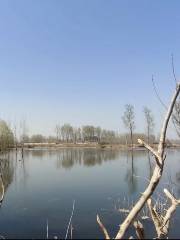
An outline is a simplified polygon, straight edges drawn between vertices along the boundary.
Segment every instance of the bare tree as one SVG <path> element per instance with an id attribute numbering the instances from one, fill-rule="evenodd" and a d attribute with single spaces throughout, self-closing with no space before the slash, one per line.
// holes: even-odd
<path id="1" fill-rule="evenodd" d="M 126 128 L 130 131 L 131 143 L 131 148 L 133 148 L 133 132 L 135 128 L 135 124 L 134 119 L 135 119 L 134 112 L 134 107 L 132 105 L 128 104 L 126 105 L 125 106 L 125 111 L 123 116 L 122 119 Z"/>
<path id="2" fill-rule="evenodd" d="M 61 138 L 61 127 L 58 123 L 55 128 L 55 130 L 57 142 L 59 142 Z"/>
<path id="3" fill-rule="evenodd" d="M 129 213 L 121 225 L 115 238 L 116 239 L 120 239 L 124 238 L 126 232 L 130 225 L 135 221 L 138 214 L 142 209 L 147 202 L 152 210 L 151 205 L 151 200 L 149 200 L 154 192 L 162 176 L 165 161 L 166 157 L 165 150 L 165 144 L 167 128 L 176 102 L 176 100 L 180 92 L 180 83 L 178 84 L 177 85 L 176 90 L 173 96 L 170 104 L 167 110 L 167 111 L 162 127 L 159 141 L 158 150 L 154 149 L 149 145 L 143 141 L 139 139 L 138 141 L 139 143 L 144 145 L 144 147 L 148 149 L 153 155 L 155 160 L 155 167 L 151 178 L 147 187 L 143 193 L 141 193 L 141 197 L 139 199 L 130 211 Z M 168 231 L 165 232 L 164 228 L 169 228 L 169 222 L 172 215 L 175 210 L 177 205 L 180 204 L 180 201 L 175 199 L 165 188 L 165 194 L 170 198 L 172 202 L 172 206 L 167 210 L 167 214 L 165 216 L 161 216 L 163 219 L 162 224 L 160 229 L 163 233 L 158 233 L 158 237 L 160 237 L 166 235 Z M 109 240 L 109 235 L 106 229 L 102 223 L 103 222 L 99 221 L 98 222 L 107 240 L 108 238 Z M 136 230 L 140 232 L 140 228 L 136 225 Z M 158 226 L 159 228 L 159 222 L 158 224 L 157 222 Z M 154 220 L 152 216 L 153 222 Z M 156 230 L 159 231 L 159 229 Z M 99 220 L 99 216 L 98 219 Z"/>
<path id="4" fill-rule="evenodd" d="M 74 126 L 72 134 L 73 136 L 72 135 L 73 140 L 73 144 L 74 142 L 75 144 L 80 141 L 82 140 L 81 132 L 81 128 L 75 128 Z"/>
<path id="5" fill-rule="evenodd" d="M 83 126 L 82 129 L 83 140 L 86 141 L 90 141 L 94 138 L 95 134 L 95 127 L 91 125 L 85 125 L 87 126 Z"/>
<path id="6" fill-rule="evenodd" d="M 148 145 L 150 142 L 150 135 L 152 135 L 154 127 L 154 119 L 152 113 L 150 109 L 146 107 L 144 107 L 143 111 L 145 115 L 146 127 L 147 141 Z"/>
<path id="7" fill-rule="evenodd" d="M 61 133 L 63 140 L 64 141 L 68 142 L 73 141 L 73 127 L 69 124 L 68 123 L 64 124 L 61 128 Z"/>
<path id="8" fill-rule="evenodd" d="M 79 133 L 77 128 L 74 127 L 73 129 L 72 136 L 73 143 L 77 144 L 75 143 L 77 143 Z"/>
<path id="9" fill-rule="evenodd" d="M 102 131 L 100 127 L 95 127 L 95 134 L 98 139 L 98 142 L 102 141 L 101 140 L 101 135 Z"/>
<path id="10" fill-rule="evenodd" d="M 35 143 L 42 143 L 46 142 L 46 137 L 42 136 L 44 135 L 38 134 L 34 134 L 36 135 L 32 135 L 30 139 L 30 142 Z"/>
<path id="11" fill-rule="evenodd" d="M 17 153 L 18 138 L 17 137 L 17 127 L 16 123 L 14 123 L 13 130 L 14 138 L 14 142 L 16 150 Z"/>
<path id="12" fill-rule="evenodd" d="M 81 128 L 78 128 L 76 134 L 77 134 L 76 139 L 77 137 L 77 141 L 82 141 L 82 133 Z"/>
<path id="13" fill-rule="evenodd" d="M 27 131 L 28 131 L 26 121 L 24 118 L 20 123 L 20 128 L 21 134 L 20 135 L 21 149 L 22 159 L 24 155 L 24 144 L 28 138 Z"/>

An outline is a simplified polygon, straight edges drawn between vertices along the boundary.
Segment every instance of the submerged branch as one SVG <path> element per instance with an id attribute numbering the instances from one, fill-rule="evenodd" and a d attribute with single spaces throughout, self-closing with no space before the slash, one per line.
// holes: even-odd
<path id="1" fill-rule="evenodd" d="M 69 221 L 66 232 L 65 240 L 67 239 L 68 234 L 70 226 L 72 221 L 72 216 L 73 218 L 75 204 L 75 200 L 74 199 L 73 204 L 72 211 Z"/>
<path id="2" fill-rule="evenodd" d="M 144 227 L 143 227 L 142 223 L 138 220 L 139 221 L 135 221 L 134 224 L 133 224 L 136 230 L 136 234 L 139 240 L 140 239 L 145 239 Z"/>
<path id="3" fill-rule="evenodd" d="M 111 239 L 107 231 L 107 230 L 101 221 L 98 215 L 97 216 L 97 221 L 103 233 L 104 233 L 105 239 Z"/>

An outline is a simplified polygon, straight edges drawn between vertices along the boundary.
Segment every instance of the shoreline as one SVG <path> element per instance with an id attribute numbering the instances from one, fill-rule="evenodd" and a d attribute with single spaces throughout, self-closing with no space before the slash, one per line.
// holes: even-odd
<path id="1" fill-rule="evenodd" d="M 108 144 L 90 143 L 61 143 L 63 144 L 55 143 L 24 143 L 24 148 L 28 149 L 43 148 L 58 148 L 56 149 L 63 148 L 89 148 L 106 149 L 110 149 L 131 150 L 131 146 L 130 145 L 116 144 Z M 146 149 L 145 148 L 143 145 L 139 144 L 134 144 L 133 147 L 134 150 Z M 180 147 L 180 145 L 178 144 L 170 144 L 172 145 L 167 144 L 166 147 L 167 148 L 179 149 Z M 151 147 L 157 148 L 158 146 L 158 144 L 151 144 Z M 20 145 L 18 145 L 18 149 L 23 147 Z M 16 148 L 14 145 L 13 149 Z"/>

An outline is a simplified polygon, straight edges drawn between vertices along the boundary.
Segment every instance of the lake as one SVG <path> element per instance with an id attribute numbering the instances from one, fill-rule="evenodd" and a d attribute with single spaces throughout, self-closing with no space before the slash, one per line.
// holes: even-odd
<path id="1" fill-rule="evenodd" d="M 22 161 L 20 152 L 11 151 L 8 155 L 2 156 L 1 165 L 3 179 L 5 186 L 5 197 L 0 210 L 0 238 L 47 238 L 47 221 L 49 238 L 57 237 L 60 239 L 65 238 L 68 224 L 71 215 L 74 201 L 74 210 L 72 220 L 72 226 L 69 232 L 68 238 L 71 238 L 70 233 L 72 229 L 72 238 L 102 238 L 104 237 L 96 221 L 96 216 L 98 213 L 102 221 L 107 228 L 111 237 L 115 237 L 120 224 L 125 217 L 125 213 L 118 211 L 121 209 L 130 207 L 138 198 L 145 188 L 152 171 L 154 162 L 153 157 L 149 161 L 148 153 L 144 150 L 140 150 L 134 151 L 134 158 L 132 162 L 131 153 L 127 151 L 106 149 L 70 148 L 64 149 L 26 149 L 24 155 L 24 159 Z M 163 177 L 153 198 L 165 202 L 165 197 L 163 191 L 164 187 L 172 191 L 178 199 L 180 196 L 180 151 L 169 149 L 167 155 Z M 180 208 L 177 208 L 176 212 L 172 221 L 172 226 L 169 236 L 173 238 L 180 238 Z M 148 237 L 155 237 L 154 229 L 150 219 L 142 220 Z M 134 235 L 134 229 L 130 228 L 127 236 Z M 146 208 L 142 214 L 146 215 Z"/>

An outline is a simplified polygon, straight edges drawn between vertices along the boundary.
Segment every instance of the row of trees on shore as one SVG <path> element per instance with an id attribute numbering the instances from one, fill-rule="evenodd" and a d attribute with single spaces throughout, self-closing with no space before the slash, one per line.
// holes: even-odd
<path id="1" fill-rule="evenodd" d="M 102 135 L 99 139 L 96 135 L 90 138 L 83 138 L 85 137 L 77 138 L 75 134 L 74 136 L 74 131 L 72 137 L 73 138 L 63 139 L 57 139 L 57 137 L 53 136 L 49 136 L 47 137 L 40 134 L 32 135 L 30 138 L 28 135 L 24 136 L 24 143 L 86 143 L 92 143 L 117 144 L 131 144 L 131 137 L 128 133 L 126 134 L 120 134 L 114 131 L 111 131 L 102 129 L 103 133 L 105 132 L 105 135 Z M 147 139 L 147 136 L 143 133 L 133 133 L 133 142 L 134 144 L 138 143 L 137 140 L 140 136 L 143 139 Z M 154 143 L 156 140 L 156 139 L 155 135 L 151 135 L 150 138 L 150 143 Z M 82 128 L 78 128 L 80 129 L 81 132 L 82 130 Z"/>
<path id="2" fill-rule="evenodd" d="M 141 138 L 145 140 L 149 143 L 154 143 L 156 140 L 153 134 L 154 126 L 154 119 L 151 110 L 146 107 L 145 106 L 143 110 L 145 118 L 146 128 L 144 133 L 135 133 L 135 118 L 134 107 L 131 105 L 125 105 L 125 110 L 123 115 L 122 120 L 125 126 L 129 132 L 125 134 L 121 134 L 115 131 L 103 129 L 99 126 L 87 125 L 80 127 L 73 127 L 70 123 L 66 123 L 62 125 L 58 123 L 55 128 L 55 136 L 45 137 L 39 134 L 33 136 L 29 138 L 26 134 L 24 137 L 25 142 L 38 143 L 46 142 L 67 143 L 81 143 L 85 142 L 108 143 L 130 144 L 137 143 L 137 138 Z"/>
<path id="3" fill-rule="evenodd" d="M 100 126 L 96 127 L 91 125 L 87 125 L 80 128 L 75 128 L 73 127 L 69 124 L 65 124 L 61 126 L 60 124 L 57 124 L 55 129 L 57 142 L 92 142 L 96 142 L 101 143 L 99 142 L 108 143 L 113 143 L 128 144 L 131 142 L 132 146 L 134 144 L 132 143 L 137 143 L 137 139 L 140 137 L 144 139 L 149 143 L 151 143 L 155 142 L 155 136 L 153 135 L 154 125 L 154 118 L 152 114 L 151 110 L 146 107 L 145 106 L 143 110 L 145 118 L 146 128 L 145 133 L 134 133 L 135 127 L 135 116 L 134 109 L 133 105 L 129 104 L 125 105 L 125 111 L 122 117 L 123 122 L 129 133 L 125 134 L 120 134 L 117 132 L 111 130 L 107 130 L 103 129 Z"/>
<path id="4" fill-rule="evenodd" d="M 137 143 L 137 139 L 139 138 L 143 139 L 149 144 L 156 142 L 156 138 L 154 134 L 154 126 L 155 126 L 153 114 L 149 108 L 145 107 L 143 109 L 145 125 L 144 133 L 139 133 L 135 132 L 136 127 L 135 120 L 135 113 L 133 105 L 127 104 L 124 111 L 122 118 L 123 125 L 127 129 L 127 133 L 121 134 L 116 131 L 111 130 L 103 129 L 99 126 L 87 125 L 80 127 L 73 127 L 70 123 L 60 124 L 55 125 L 54 135 L 46 137 L 41 134 L 36 134 L 28 137 L 26 122 L 22 121 L 20 125 L 19 132 L 17 131 L 17 127 L 15 126 L 11 128 L 4 120 L 0 120 L 0 151 L 8 148 L 14 144 L 15 145 L 27 143 L 44 143 L 42 142 L 51 143 L 78 143 L 91 142 L 111 144 L 115 143 L 120 144 L 130 144 L 132 145 Z M 180 126 L 178 123 L 179 119 L 178 112 L 177 110 L 173 116 L 177 118 L 173 118 L 177 127 Z"/>

